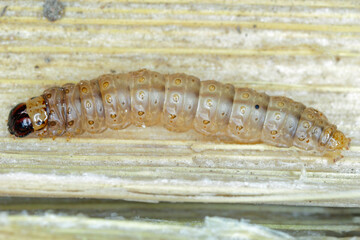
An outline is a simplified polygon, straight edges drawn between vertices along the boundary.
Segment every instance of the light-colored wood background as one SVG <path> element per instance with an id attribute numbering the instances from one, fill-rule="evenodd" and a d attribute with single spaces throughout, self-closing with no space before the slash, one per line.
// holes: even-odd
<path id="1" fill-rule="evenodd" d="M 214 239 L 251 239 L 268 240 L 292 239 L 316 240 L 357 239 L 350 237 L 359 235 L 360 224 L 357 217 L 360 212 L 360 208 L 334 208 L 242 204 L 162 203 L 154 204 L 112 200 L 84 199 L 36 199 L 16 198 L 8 200 L 0 199 L 0 239 L 35 239 L 39 240 L 48 239 L 139 239 L 178 239 L 199 239 L 203 240 Z M 5 209 L 9 215 L 4 214 Z"/>
<path id="2" fill-rule="evenodd" d="M 154 202 L 163 201 L 181 202 L 266 203 L 335 206 L 360 206 L 360 52 L 360 6 L 358 1 L 266 1 L 262 0 L 226 1 L 217 0 L 185 1 L 142 0 L 116 1 L 98 0 L 80 1 L 72 0 L 64 1 L 66 12 L 61 21 L 49 22 L 42 15 L 42 0 L 2 0 L 0 9 L 7 8 L 0 21 L 0 196 L 107 198 Z M 281 149 L 260 144 L 256 145 L 224 143 L 215 138 L 204 137 L 192 131 L 180 134 L 169 132 L 160 126 L 143 129 L 132 127 L 122 131 L 108 131 L 101 135 L 86 135 L 67 141 L 63 138 L 51 139 L 14 139 L 9 136 L 6 125 L 8 113 L 15 104 L 42 93 L 48 87 L 95 77 L 105 73 L 131 71 L 146 67 L 163 73 L 183 72 L 197 76 L 203 80 L 212 79 L 240 87 L 246 86 L 273 95 L 285 95 L 321 110 L 352 139 L 351 150 L 344 152 L 345 158 L 335 164 L 325 158 L 295 149 Z"/>

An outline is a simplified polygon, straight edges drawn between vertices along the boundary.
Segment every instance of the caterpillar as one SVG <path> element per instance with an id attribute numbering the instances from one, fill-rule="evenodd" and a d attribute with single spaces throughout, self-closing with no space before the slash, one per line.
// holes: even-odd
<path id="1" fill-rule="evenodd" d="M 336 126 L 328 122 L 324 114 L 319 111 L 283 96 L 272 96 L 247 88 L 236 88 L 230 84 L 223 84 L 214 80 L 201 81 L 197 77 L 181 73 L 171 74 L 163 74 L 145 69 L 121 74 L 105 74 L 93 80 L 84 80 L 76 84 L 69 83 L 62 86 L 49 88 L 42 94 L 16 106 L 10 111 L 8 122 L 9 133 L 18 137 L 24 137 L 30 134 L 34 134 L 39 137 L 54 137 L 66 134 L 70 137 L 86 132 L 93 133 L 100 133 L 109 128 L 117 130 L 125 128 L 132 124 L 139 126 L 146 127 L 161 123 L 170 131 L 181 132 L 187 131 L 193 128 L 204 135 L 224 134 L 239 143 L 256 143 L 260 142 L 279 147 L 289 147 L 294 146 L 304 150 L 322 154 L 331 153 L 338 159 L 342 150 L 349 149 L 350 138 L 346 137 Z"/>

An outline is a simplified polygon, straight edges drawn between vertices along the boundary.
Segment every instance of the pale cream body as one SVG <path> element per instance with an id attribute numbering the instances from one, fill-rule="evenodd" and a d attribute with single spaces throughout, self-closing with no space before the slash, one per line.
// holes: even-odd
<path id="1" fill-rule="evenodd" d="M 82 81 L 77 84 L 66 84 L 62 87 L 56 87 L 45 90 L 42 96 L 46 103 L 48 116 L 46 128 L 34 132 L 40 136 L 59 136 L 67 133 L 70 137 L 86 131 L 90 133 L 100 133 L 109 128 L 118 130 L 123 129 L 132 124 L 139 126 L 146 127 L 162 123 L 168 130 L 182 132 L 193 128 L 204 135 L 224 134 L 241 143 L 252 143 L 261 142 L 280 147 L 288 147 L 295 146 L 305 150 L 314 150 L 320 153 L 338 149 L 339 144 L 348 145 L 348 141 L 341 132 L 336 130 L 336 126 L 329 123 L 324 115 L 318 111 L 286 97 L 272 96 L 246 88 L 235 88 L 230 84 L 225 84 L 215 81 L 201 81 L 193 76 L 179 73 L 166 75 L 144 69 L 126 74 L 109 74 L 90 81 Z"/>

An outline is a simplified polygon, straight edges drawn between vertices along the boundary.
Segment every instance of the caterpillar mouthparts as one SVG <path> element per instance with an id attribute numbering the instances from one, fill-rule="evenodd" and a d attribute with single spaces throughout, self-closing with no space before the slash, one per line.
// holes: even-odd
<path id="1" fill-rule="evenodd" d="M 161 122 L 169 131 L 183 132 L 192 129 L 206 135 L 223 134 L 232 138 L 235 142 L 244 143 L 253 143 L 262 142 L 279 147 L 288 147 L 295 146 L 304 150 L 310 150 L 320 153 L 334 152 L 336 156 L 340 156 L 341 150 L 349 149 L 350 140 L 334 125 L 328 122 L 324 114 L 319 111 L 283 96 L 272 96 L 247 88 L 236 88 L 230 84 L 223 84 L 214 80 L 201 81 L 196 77 L 182 73 L 170 74 L 164 74 L 144 69 L 123 74 L 107 74 L 90 81 L 81 81 L 77 84 L 66 84 L 61 87 L 53 87 L 48 89 L 40 96 L 29 99 L 26 103 L 21 103 L 12 109 L 9 115 L 8 125 L 9 133 L 17 137 L 24 137 L 30 134 L 34 134 L 39 137 L 52 137 L 64 135 L 73 136 L 78 135 L 84 132 L 94 133 L 101 133 L 108 128 L 115 129 L 123 129 L 132 124 L 139 126 L 151 126 Z"/>

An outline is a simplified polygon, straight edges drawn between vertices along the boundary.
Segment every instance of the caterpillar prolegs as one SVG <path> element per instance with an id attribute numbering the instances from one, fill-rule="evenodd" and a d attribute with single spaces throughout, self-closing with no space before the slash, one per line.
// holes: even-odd
<path id="1" fill-rule="evenodd" d="M 150 70 L 143 69 L 138 71 L 122 74 L 107 74 L 90 81 L 82 81 L 77 84 L 66 84 L 61 87 L 55 87 L 45 90 L 43 95 L 29 99 L 26 103 L 19 103 L 9 114 L 8 126 L 10 133 L 18 137 L 24 137 L 32 133 L 40 137 L 48 137 L 60 136 L 66 133 L 70 137 L 84 132 L 95 133 L 100 133 L 108 128 L 115 129 L 123 129 L 132 124 L 139 126 L 151 126 L 161 122 L 168 130 L 180 132 L 187 131 L 193 128 L 197 131 L 206 135 L 212 135 L 221 133 L 230 137 L 236 142 L 243 143 L 254 143 L 261 142 L 280 147 L 288 147 L 295 146 L 301 149 L 314 151 L 322 154 L 331 152 L 340 157 L 340 151 L 349 147 L 350 140 L 334 125 L 329 123 L 326 117 L 319 111 L 308 107 L 287 97 L 267 95 L 248 88 L 235 88 L 230 84 L 223 84 L 214 80 L 202 81 L 196 77 L 180 73 L 164 75 Z"/>

